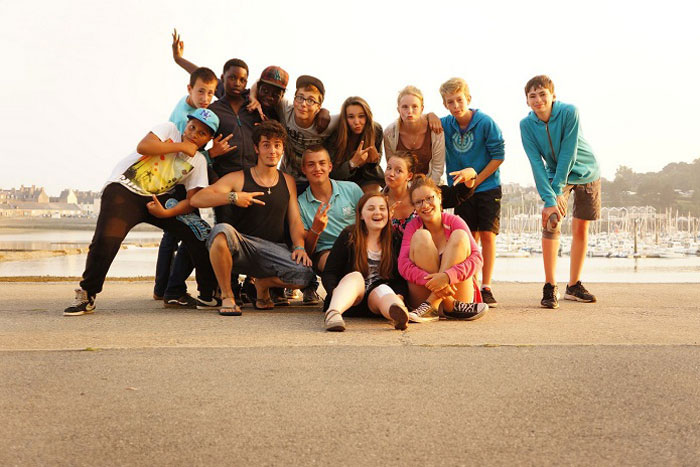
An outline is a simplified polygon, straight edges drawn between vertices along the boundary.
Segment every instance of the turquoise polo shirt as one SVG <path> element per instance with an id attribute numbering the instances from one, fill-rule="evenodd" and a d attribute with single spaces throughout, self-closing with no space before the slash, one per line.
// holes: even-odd
<path id="1" fill-rule="evenodd" d="M 349 225 L 354 224 L 356 206 L 363 193 L 362 189 L 353 182 L 335 180 L 331 179 L 332 193 L 330 200 L 331 207 L 328 212 L 328 223 L 325 229 L 321 233 L 317 242 L 315 251 L 321 251 L 331 249 L 335 241 L 343 229 Z M 303 223 L 306 230 L 311 228 L 315 214 L 321 204 L 314 196 L 309 185 L 303 193 L 298 196 L 298 203 Z"/>

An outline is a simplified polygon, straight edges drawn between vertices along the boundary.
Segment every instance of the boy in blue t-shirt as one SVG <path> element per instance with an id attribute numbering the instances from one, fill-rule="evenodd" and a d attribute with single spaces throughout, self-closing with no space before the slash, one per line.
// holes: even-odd
<path id="1" fill-rule="evenodd" d="M 542 214 L 543 235 L 542 246 L 546 282 L 543 289 L 542 307 L 558 308 L 559 293 L 555 277 L 561 221 L 566 214 L 570 192 L 574 192 L 571 251 L 570 256 L 570 276 L 565 295 L 566 299 L 584 302 L 596 302 L 596 297 L 588 292 L 581 283 L 580 278 L 587 248 L 589 221 L 600 218 L 600 178 L 598 164 L 591 148 L 584 138 L 580 127 L 578 111 L 575 106 L 556 101 L 552 79 L 544 75 L 537 75 L 527 82 L 525 89 L 527 104 L 532 110 L 520 123 L 522 143 L 531 165 L 537 189 L 544 203 Z"/>
<path id="2" fill-rule="evenodd" d="M 500 129 L 489 116 L 477 109 L 469 109 L 471 98 L 467 83 L 462 78 L 452 78 L 441 85 L 440 90 L 444 106 L 449 110 L 451 115 L 441 118 L 442 126 L 445 132 L 446 162 L 446 172 L 451 173 L 469 167 L 477 172 L 474 195 L 455 208 L 455 213 L 464 219 L 477 241 L 481 243 L 484 261 L 482 271 L 482 296 L 485 303 L 492 307 L 496 306 L 497 302 L 491 290 L 491 283 L 494 267 L 496 247 L 496 236 L 499 232 L 502 189 L 500 182 L 499 167 L 505 159 L 504 142 Z M 448 182 L 451 187 L 454 181 L 448 177 Z"/>

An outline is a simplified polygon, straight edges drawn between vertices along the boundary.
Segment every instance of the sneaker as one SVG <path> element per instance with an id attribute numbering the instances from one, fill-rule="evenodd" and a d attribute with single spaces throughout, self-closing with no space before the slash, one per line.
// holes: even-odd
<path id="1" fill-rule="evenodd" d="M 222 307 L 222 299 L 218 297 L 211 297 L 210 299 L 206 300 L 200 296 L 195 299 L 196 303 L 196 309 L 201 310 L 214 309 L 218 309 Z"/>
<path id="2" fill-rule="evenodd" d="M 95 297 L 88 295 L 87 291 L 80 288 L 75 290 L 75 297 L 70 307 L 66 308 L 63 312 L 64 316 L 75 316 L 93 313 L 95 308 Z"/>
<path id="3" fill-rule="evenodd" d="M 290 306 L 290 302 L 284 293 L 284 289 L 280 288 L 270 288 L 270 296 L 275 306 Z"/>
<path id="4" fill-rule="evenodd" d="M 198 300 L 188 294 L 185 294 L 180 297 L 176 298 L 164 298 L 164 306 L 167 308 L 179 308 L 196 309 L 198 305 Z"/>
<path id="5" fill-rule="evenodd" d="M 409 321 L 409 317 L 408 313 L 405 308 L 396 304 L 392 304 L 389 309 L 389 314 L 393 322 L 395 329 L 400 330 L 406 330 Z"/>
<path id="6" fill-rule="evenodd" d="M 320 297 L 315 289 L 311 288 L 307 288 L 303 290 L 303 306 L 315 306 L 320 305 L 321 301 Z"/>
<path id="7" fill-rule="evenodd" d="M 596 302 L 596 297 L 587 291 L 587 289 L 582 285 L 581 281 L 577 281 L 572 287 L 567 285 L 564 297 L 565 299 L 588 303 Z"/>
<path id="8" fill-rule="evenodd" d="M 428 322 L 435 321 L 439 320 L 439 316 L 438 311 L 434 308 L 427 302 L 422 302 L 417 308 L 412 311 L 408 312 L 409 321 L 415 323 Z"/>
<path id="9" fill-rule="evenodd" d="M 558 301 L 560 297 L 557 285 L 546 283 L 543 288 L 543 297 L 541 301 L 541 306 L 545 308 L 556 309 L 560 307 Z"/>
<path id="10" fill-rule="evenodd" d="M 466 303 L 455 299 L 452 311 L 444 311 L 444 313 L 447 318 L 470 321 L 481 318 L 489 309 L 489 305 L 485 303 Z"/>
<path id="11" fill-rule="evenodd" d="M 336 332 L 341 332 L 345 330 L 345 324 L 341 314 L 336 310 L 328 309 L 325 314 L 325 326 L 327 331 Z"/>
<path id="12" fill-rule="evenodd" d="M 484 303 L 486 303 L 490 308 L 494 308 L 499 304 L 493 295 L 493 294 L 490 288 L 482 288 L 481 291 L 482 298 Z"/>

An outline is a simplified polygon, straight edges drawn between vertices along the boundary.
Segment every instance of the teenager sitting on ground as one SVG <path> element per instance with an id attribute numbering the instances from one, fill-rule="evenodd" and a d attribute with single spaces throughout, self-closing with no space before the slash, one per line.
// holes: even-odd
<path id="1" fill-rule="evenodd" d="M 365 100 L 360 97 L 353 96 L 346 99 L 341 107 L 339 121 L 337 129 L 326 141 L 326 146 L 330 153 L 333 164 L 333 170 L 330 175 L 332 179 L 352 181 L 361 187 L 364 192 L 378 192 L 384 184 L 384 173 L 379 164 L 382 155 L 383 133 L 381 125 L 373 120 L 371 109 Z"/>
<path id="2" fill-rule="evenodd" d="M 385 195 L 377 193 L 366 193 L 360 200 L 357 206 L 355 224 L 344 229 L 334 244 L 326 264 L 322 277 L 324 287 L 328 292 L 324 305 L 325 315 L 325 326 L 328 331 L 345 331 L 345 325 L 342 314 L 361 315 L 365 314 L 381 315 L 392 322 L 395 328 L 401 330 L 407 329 L 408 313 L 402 298 L 406 293 L 406 284 L 397 269 L 397 253 L 400 239 L 390 226 L 388 201 Z"/>
<path id="3" fill-rule="evenodd" d="M 190 203 L 193 196 L 199 189 L 208 185 L 206 159 L 197 151 L 211 140 L 218 127 L 218 117 L 208 109 L 196 109 L 189 117 L 189 121 L 182 136 L 172 121 L 156 126 L 138 144 L 137 151 L 121 161 L 114 170 L 102 192 L 101 207 L 94 236 L 90 245 L 82 280 L 73 304 L 64 310 L 64 315 L 71 316 L 94 312 L 95 295 L 101 291 L 110 266 L 128 232 L 139 223 L 145 222 L 171 232 L 186 245 L 196 268 L 196 276 L 200 295 L 197 308 L 217 307 L 221 302 L 212 296 L 217 286 L 203 239 L 198 239 L 197 223 L 190 222 L 191 218 L 184 216 L 195 210 Z M 166 203 L 166 196 L 178 184 L 184 184 L 188 197 L 167 209 L 162 206 Z"/>
<path id="4" fill-rule="evenodd" d="M 306 230 L 305 237 L 305 246 L 307 253 L 312 259 L 314 268 L 317 273 L 323 272 L 328 255 L 334 243 L 343 229 L 355 222 L 355 213 L 357 204 L 363 193 L 357 184 L 349 181 L 331 180 L 329 174 L 333 168 L 328 151 L 322 146 L 318 145 L 305 149 L 302 158 L 302 170 L 309 182 L 309 187 L 297 197 L 303 224 Z"/>
<path id="5" fill-rule="evenodd" d="M 480 299 L 476 275 L 482 266 L 483 260 L 481 253 L 465 222 L 457 216 L 442 212 L 441 205 L 441 191 L 433 181 L 422 175 L 416 175 L 408 193 L 418 216 L 405 227 L 399 259 L 399 268 L 402 276 L 407 280 L 409 289 L 408 303 L 413 310 L 409 315 L 412 322 L 432 321 L 439 318 L 438 311 L 441 305 L 445 316 L 451 318 L 473 320 L 481 317 L 489 308 L 485 303 L 473 303 L 475 298 Z"/>
<path id="6" fill-rule="evenodd" d="M 304 248 L 304 230 L 298 208 L 295 183 L 292 177 L 278 170 L 277 166 L 283 154 L 286 132 L 279 122 L 269 120 L 262 123 L 253 129 L 253 139 L 258 158 L 257 164 L 252 168 L 228 174 L 200 192 L 191 201 L 194 207 L 210 207 L 232 205 L 231 224 L 219 223 L 212 230 L 208 243 L 211 261 L 222 293 L 223 302 L 219 314 L 236 316 L 241 314 L 240 307 L 235 303 L 231 283 L 231 273 L 251 275 L 256 278 L 255 285 L 257 296 L 254 306 L 258 309 L 272 309 L 274 305 L 269 294 L 269 287 L 285 287 L 294 289 L 306 287 L 314 277 L 310 260 Z M 285 226 L 289 228 L 292 244 L 292 252 L 285 242 Z"/>

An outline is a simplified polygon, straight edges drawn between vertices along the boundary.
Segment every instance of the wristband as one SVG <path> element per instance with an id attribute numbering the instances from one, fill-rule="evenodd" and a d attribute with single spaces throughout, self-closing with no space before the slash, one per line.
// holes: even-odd
<path id="1" fill-rule="evenodd" d="M 348 164 L 351 169 L 354 169 L 358 166 L 352 162 L 352 161 L 351 159 L 348 163 Z"/>
<path id="2" fill-rule="evenodd" d="M 227 198 L 229 203 L 233 205 L 235 205 L 238 199 L 238 193 L 234 191 L 232 191 L 228 193 Z"/>
<path id="3" fill-rule="evenodd" d="M 318 232 L 310 228 L 309 231 L 316 235 L 316 236 L 320 236 L 320 232 Z"/>
<path id="4" fill-rule="evenodd" d="M 297 250 L 305 250 L 305 247 L 303 246 L 294 246 L 294 250 L 296 251 Z"/>

